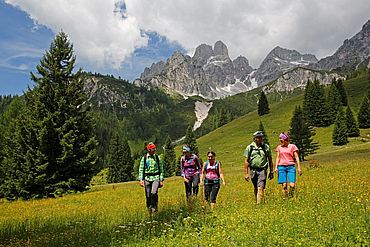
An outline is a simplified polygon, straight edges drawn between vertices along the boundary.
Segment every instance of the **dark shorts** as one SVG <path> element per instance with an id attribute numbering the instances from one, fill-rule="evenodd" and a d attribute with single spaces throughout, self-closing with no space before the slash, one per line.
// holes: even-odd
<path id="1" fill-rule="evenodd" d="M 256 187 L 260 187 L 264 189 L 265 189 L 266 185 L 267 174 L 267 170 L 263 169 L 261 170 L 251 170 L 251 179 L 253 184 L 256 189 Z"/>

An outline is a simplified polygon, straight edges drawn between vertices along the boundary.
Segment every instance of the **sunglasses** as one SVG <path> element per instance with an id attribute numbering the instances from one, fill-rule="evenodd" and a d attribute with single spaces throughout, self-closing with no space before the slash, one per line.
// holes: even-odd
<path id="1" fill-rule="evenodd" d="M 208 158 L 215 158 L 212 156 L 208 156 Z"/>

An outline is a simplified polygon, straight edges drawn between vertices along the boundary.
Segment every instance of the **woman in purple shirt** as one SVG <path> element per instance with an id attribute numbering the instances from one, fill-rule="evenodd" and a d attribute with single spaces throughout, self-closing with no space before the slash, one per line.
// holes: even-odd
<path id="1" fill-rule="evenodd" d="M 199 175 L 202 170 L 202 167 L 200 163 L 199 159 L 197 155 L 191 153 L 191 150 L 189 146 L 185 145 L 184 147 L 183 145 L 183 155 L 180 160 L 180 164 L 181 174 L 184 180 L 185 187 L 186 193 L 186 198 L 189 200 L 193 195 L 197 196 L 199 189 Z"/>

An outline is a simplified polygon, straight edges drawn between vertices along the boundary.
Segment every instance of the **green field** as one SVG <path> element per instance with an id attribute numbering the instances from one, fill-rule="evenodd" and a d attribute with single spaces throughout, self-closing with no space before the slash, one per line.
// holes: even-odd
<path id="1" fill-rule="evenodd" d="M 200 138 L 197 142 L 204 160 L 207 149 L 212 148 L 224 165 L 224 172 L 227 185 L 221 188 L 216 209 L 212 211 L 201 199 L 191 206 L 186 205 L 183 184 L 181 178 L 168 178 L 159 193 L 159 213 L 151 217 L 146 214 L 144 192 L 137 182 L 96 186 L 87 192 L 71 195 L 56 199 L 8 202 L 4 201 L 0 202 L 0 246 L 202 246 L 370 246 L 370 130 L 362 130 L 360 138 L 351 138 L 348 146 L 334 147 L 331 143 L 332 127 L 316 129 L 315 140 L 321 145 L 316 155 L 309 156 L 307 161 L 303 163 L 303 176 L 298 178 L 296 196 L 288 200 L 283 199 L 276 178 L 267 184 L 266 202 L 260 206 L 255 205 L 252 184 L 244 182 L 243 161 L 243 150 L 251 141 L 251 134 L 258 128 L 259 120 L 256 112 L 252 112 Z M 278 134 L 282 131 L 287 131 L 294 107 L 302 102 L 302 94 L 284 101 L 271 105 L 271 114 L 261 117 L 273 148 L 278 144 Z M 364 76 L 345 82 L 351 106 L 356 112 L 367 82 Z"/>

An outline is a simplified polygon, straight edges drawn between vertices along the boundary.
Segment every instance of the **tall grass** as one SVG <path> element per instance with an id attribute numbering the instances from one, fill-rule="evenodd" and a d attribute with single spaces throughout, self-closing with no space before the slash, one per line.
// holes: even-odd
<path id="1" fill-rule="evenodd" d="M 255 205 L 252 184 L 244 182 L 243 161 L 243 150 L 251 141 L 251 135 L 256 129 L 261 118 L 269 136 L 272 148 L 276 147 L 278 132 L 289 129 L 289 121 L 295 105 L 302 103 L 302 96 L 298 96 L 272 105 L 270 114 L 259 118 L 255 112 L 250 113 L 199 139 L 198 144 L 204 159 L 207 150 L 211 148 L 216 151 L 218 159 L 222 160 L 227 185 L 221 188 L 216 208 L 213 212 L 202 200 L 202 191 L 194 205 L 186 205 L 185 200 L 183 181 L 179 178 L 166 179 L 164 188 L 159 191 L 159 213 L 149 218 L 145 208 L 145 198 L 143 188 L 139 187 L 137 182 L 92 187 L 91 191 L 54 199 L 9 202 L 0 200 L 0 246 L 173 246 L 365 246 L 369 246 L 370 216 L 370 142 L 366 142 L 369 138 L 370 130 L 361 130 L 361 138 L 351 138 L 348 145 L 334 148 L 331 144 L 331 128 L 317 128 L 315 139 L 321 145 L 318 153 L 309 157 L 309 161 L 303 163 L 303 176 L 298 178 L 298 188 L 294 199 L 283 200 L 280 187 L 275 179 L 268 182 L 267 189 L 266 202 L 259 206 Z M 358 93 L 366 82 L 352 80 L 346 83 Z M 349 98 L 351 106 L 355 106 L 357 98 L 352 98 L 353 91 Z"/>

